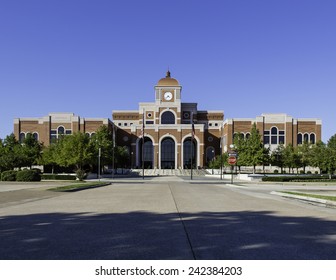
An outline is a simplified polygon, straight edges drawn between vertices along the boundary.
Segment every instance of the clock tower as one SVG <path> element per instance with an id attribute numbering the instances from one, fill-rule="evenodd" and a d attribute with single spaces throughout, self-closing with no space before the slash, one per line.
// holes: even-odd
<path id="1" fill-rule="evenodd" d="M 171 74 L 169 70 L 168 70 L 165 78 L 160 79 L 155 87 L 155 103 L 160 107 L 180 107 L 181 105 L 181 92 L 182 88 L 177 80 L 171 77 Z"/>

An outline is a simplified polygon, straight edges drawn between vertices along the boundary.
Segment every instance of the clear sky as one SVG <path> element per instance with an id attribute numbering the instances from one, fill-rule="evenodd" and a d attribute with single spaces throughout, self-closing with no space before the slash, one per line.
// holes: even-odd
<path id="1" fill-rule="evenodd" d="M 326 0 L 141 0 L 0 0 L 0 139 L 13 132 L 13 118 L 18 117 L 42 117 L 51 112 L 72 112 L 83 117 L 98 117 L 111 118 L 112 110 L 138 109 L 138 102 L 154 102 L 154 86 L 160 78 L 164 77 L 168 67 L 172 74 L 183 85 L 182 102 L 197 102 L 200 110 L 224 110 L 225 118 L 254 118 L 263 113 L 286 113 L 296 118 L 321 118 L 323 123 L 322 132 L 324 141 L 328 140 L 336 131 L 336 0 Z"/>

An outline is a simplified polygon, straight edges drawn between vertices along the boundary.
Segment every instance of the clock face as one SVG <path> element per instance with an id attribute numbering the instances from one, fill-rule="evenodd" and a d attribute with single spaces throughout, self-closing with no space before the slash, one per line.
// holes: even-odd
<path id="1" fill-rule="evenodd" d="M 168 101 L 170 101 L 172 99 L 173 95 L 171 92 L 165 92 L 164 95 L 164 99 Z"/>

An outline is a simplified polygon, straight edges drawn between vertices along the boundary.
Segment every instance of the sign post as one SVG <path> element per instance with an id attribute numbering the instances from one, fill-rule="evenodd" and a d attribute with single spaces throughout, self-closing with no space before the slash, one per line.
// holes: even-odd
<path id="1" fill-rule="evenodd" d="M 230 154 L 232 153 L 229 154 L 228 162 L 231 166 L 231 184 L 233 184 L 233 170 L 235 163 L 236 165 L 237 157 L 236 158 L 237 154 L 234 153 Z"/>

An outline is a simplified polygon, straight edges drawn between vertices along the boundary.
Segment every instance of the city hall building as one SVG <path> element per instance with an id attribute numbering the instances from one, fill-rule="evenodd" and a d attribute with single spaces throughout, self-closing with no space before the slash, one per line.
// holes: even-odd
<path id="1" fill-rule="evenodd" d="M 14 119 L 14 131 L 16 138 L 22 140 L 29 133 L 33 134 L 35 138 L 47 145 L 63 134 L 72 134 L 79 131 L 92 135 L 101 125 L 106 125 L 110 130 L 114 130 L 116 137 L 116 145 L 125 147 L 129 151 L 130 161 L 129 165 L 133 168 L 141 168 L 143 160 L 146 168 L 173 169 L 184 169 L 204 167 L 219 153 L 229 151 L 230 146 L 233 142 L 234 135 L 238 133 L 248 139 L 252 127 L 255 122 L 265 146 L 273 150 L 280 144 L 297 146 L 305 141 L 315 143 L 321 139 L 321 119 L 295 119 L 285 114 L 263 114 L 253 119 L 228 119 L 224 121 L 224 112 L 220 110 L 216 111 L 199 110 L 197 103 L 190 103 L 182 102 L 182 87 L 178 80 L 172 77 L 168 70 L 165 77 L 159 80 L 154 87 L 153 102 L 139 103 L 138 110 L 112 111 L 112 121 L 107 118 L 96 119 L 79 117 L 71 113 L 52 113 L 45 117 L 37 118 L 20 118 Z"/>
<path id="2" fill-rule="evenodd" d="M 132 160 L 135 166 L 141 167 L 142 163 L 142 145 L 144 145 L 144 155 L 145 168 L 173 169 L 184 168 L 190 168 L 191 164 L 195 167 L 204 167 L 215 155 L 219 154 L 219 150 L 222 126 L 224 117 L 223 111 L 207 111 L 198 109 L 197 103 L 188 103 L 182 102 L 182 87 L 176 79 L 172 78 L 169 70 L 165 77 L 159 80 L 154 88 L 154 102 L 148 103 L 140 103 L 137 111 L 113 111 L 112 115 L 114 123 L 118 129 L 118 144 L 129 147 Z M 142 141 L 143 129 L 144 131 L 144 141 Z M 192 123 L 194 123 L 194 130 L 192 130 Z"/>

